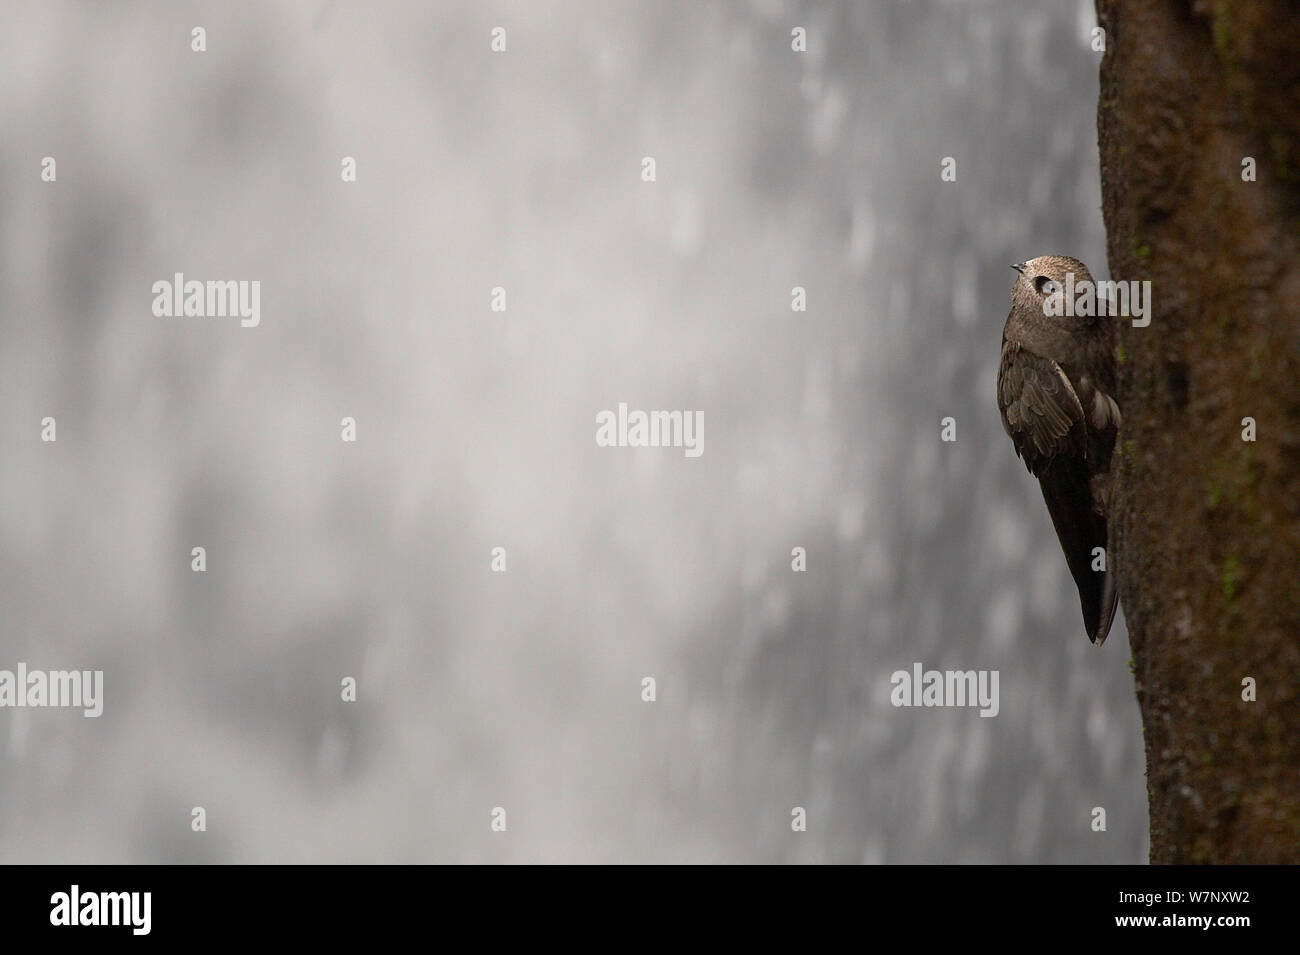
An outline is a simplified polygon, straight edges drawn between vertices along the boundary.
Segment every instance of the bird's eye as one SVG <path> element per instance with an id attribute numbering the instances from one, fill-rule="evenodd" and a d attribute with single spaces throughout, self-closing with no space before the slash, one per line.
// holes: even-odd
<path id="1" fill-rule="evenodd" d="M 1040 294 L 1049 296 L 1056 293 L 1058 289 L 1057 283 L 1045 276 L 1038 276 L 1035 280 L 1035 287 Z"/>

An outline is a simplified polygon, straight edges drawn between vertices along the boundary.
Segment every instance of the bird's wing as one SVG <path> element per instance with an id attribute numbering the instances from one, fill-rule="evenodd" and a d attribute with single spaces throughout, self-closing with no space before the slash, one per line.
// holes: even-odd
<path id="1" fill-rule="evenodd" d="M 1116 575 L 1109 563 L 1107 518 L 1096 508 L 1091 489 L 1091 475 L 1086 461 L 1076 455 L 1062 455 L 1047 461 L 1038 477 L 1043 496 L 1078 592 L 1087 635 L 1094 644 L 1104 642 L 1112 623 L 1117 601 Z M 1097 548 L 1107 554 L 1105 569 L 1094 569 Z"/>
<path id="2" fill-rule="evenodd" d="M 1087 399 L 1088 410 L 1060 364 L 1011 342 L 1004 342 L 998 377 L 998 400 L 1004 426 L 1029 470 L 1038 478 L 1047 507 L 1078 591 L 1087 634 L 1095 644 L 1104 641 L 1112 623 L 1117 603 L 1115 568 L 1094 570 L 1095 551 L 1108 548 L 1108 521 L 1094 497 L 1092 485 L 1094 462 L 1088 460 L 1089 436 L 1112 438 L 1119 421 L 1119 409 L 1113 400 L 1082 378 L 1080 387 Z"/>
<path id="3" fill-rule="evenodd" d="M 1113 623 L 1119 599 L 1117 581 L 1117 575 L 1114 567 L 1110 566 L 1103 576 L 1102 589 L 1102 595 L 1099 606 L 1100 614 L 1097 626 L 1089 635 L 1093 642 L 1099 646 L 1104 643 Z M 1113 560 L 1113 555 L 1108 553 L 1108 562 Z"/>
<path id="4" fill-rule="evenodd" d="M 1012 439 L 1017 452 L 1031 472 L 1038 476 L 1052 458 L 1062 454 L 1072 454 L 1084 458 L 1087 453 L 1087 419 L 1077 393 L 1058 363 L 1008 341 L 1003 344 L 998 377 L 998 402 L 1004 428 Z"/>

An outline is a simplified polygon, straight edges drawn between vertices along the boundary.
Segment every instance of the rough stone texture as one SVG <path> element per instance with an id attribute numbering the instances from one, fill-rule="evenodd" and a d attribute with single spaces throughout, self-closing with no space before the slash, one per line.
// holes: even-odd
<path id="1" fill-rule="evenodd" d="M 1146 329 L 1121 326 L 1119 399 L 1125 418 L 1117 449 L 1113 558 L 1121 569 L 1121 597 L 1131 636 L 1137 692 L 1145 727 L 1152 863 L 1300 863 L 1300 355 L 1300 4 L 1293 2 L 1213 3 L 1166 0 L 1097 0 L 1108 43 L 1101 67 L 1098 121 L 1103 199 L 1111 277 L 1152 281 L 1153 321 Z M 1242 701 L 1242 679 L 1257 680 L 1258 702 Z M 1242 158 L 1257 160 L 1257 182 L 1242 181 Z M 1257 442 L 1242 441 L 1243 417 L 1257 421 Z"/>

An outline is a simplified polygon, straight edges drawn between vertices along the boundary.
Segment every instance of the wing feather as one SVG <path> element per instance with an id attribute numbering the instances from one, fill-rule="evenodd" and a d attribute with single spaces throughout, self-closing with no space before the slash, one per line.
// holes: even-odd
<path id="1" fill-rule="evenodd" d="M 1053 457 L 1066 453 L 1087 457 L 1087 418 L 1077 393 L 1059 364 L 1008 341 L 1003 345 L 998 378 L 998 401 L 1005 430 L 1012 439 L 1018 454 L 1032 473 L 1039 475 Z"/>

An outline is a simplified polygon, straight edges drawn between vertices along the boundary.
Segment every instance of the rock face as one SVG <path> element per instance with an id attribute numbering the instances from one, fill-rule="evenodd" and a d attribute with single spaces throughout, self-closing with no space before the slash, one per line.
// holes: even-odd
<path id="1" fill-rule="evenodd" d="M 1120 566 L 1121 598 L 1133 645 L 1136 688 L 1145 727 L 1152 863 L 1300 863 L 1300 4 L 1289 0 L 1253 3 L 1097 0 L 1107 47 L 1101 66 L 1098 123 L 1104 213 L 1112 278 L 1152 281 L 1153 321 L 1147 328 L 1121 327 L 1119 394 L 1124 420 L 1116 452 L 1112 559 Z M 1255 702 L 1244 700 L 1246 677 L 1255 681 Z"/>

